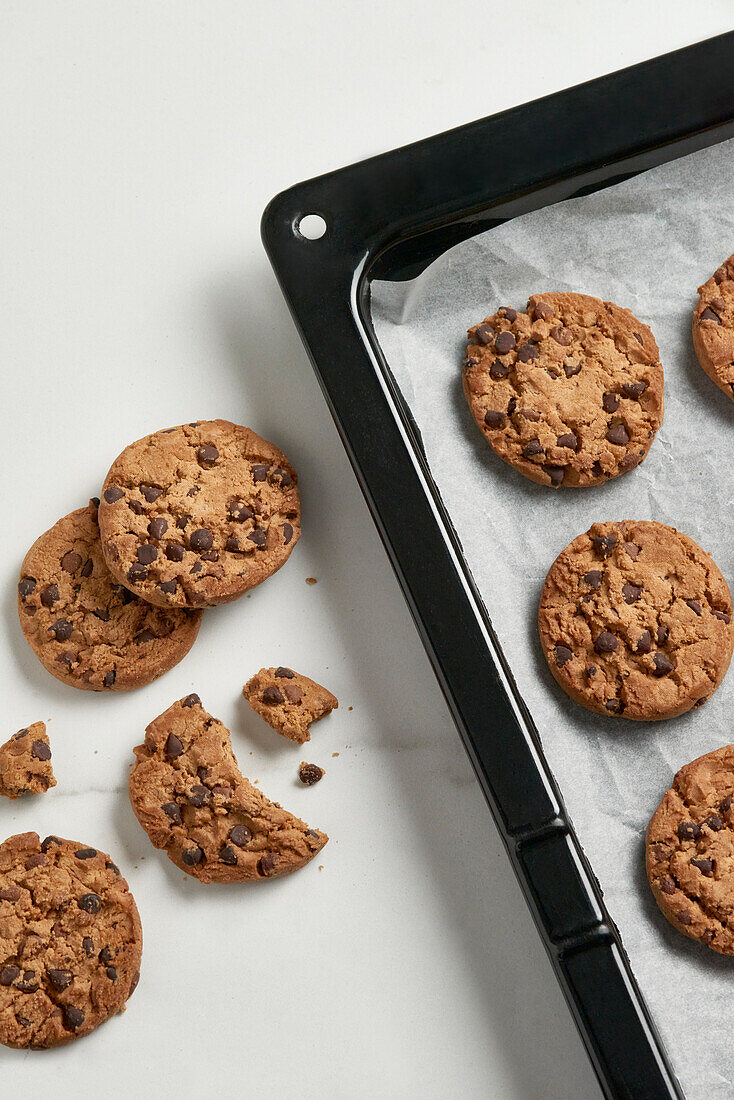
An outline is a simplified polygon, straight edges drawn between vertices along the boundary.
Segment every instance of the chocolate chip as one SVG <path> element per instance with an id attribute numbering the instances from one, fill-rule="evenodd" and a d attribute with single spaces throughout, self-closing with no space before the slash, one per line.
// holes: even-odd
<path id="1" fill-rule="evenodd" d="M 150 564 L 158 558 L 158 551 L 156 547 L 148 544 L 143 544 L 137 548 L 137 552 L 136 555 L 139 562 L 144 565 Z"/>
<path id="2" fill-rule="evenodd" d="M 697 840 L 701 833 L 701 830 L 699 825 L 692 821 L 684 821 L 679 823 L 676 830 L 678 837 L 682 840 Z"/>
<path id="3" fill-rule="evenodd" d="M 293 526 L 289 523 L 284 523 L 282 527 L 284 539 L 284 544 L 287 545 L 289 544 L 292 538 L 293 534 Z"/>
<path id="4" fill-rule="evenodd" d="M 166 557 L 171 561 L 176 562 L 180 562 L 184 559 L 185 549 L 181 544 L 171 543 L 166 548 Z"/>
<path id="5" fill-rule="evenodd" d="M 267 530 L 262 528 L 256 528 L 246 537 L 258 547 L 262 548 L 267 544 Z"/>
<path id="6" fill-rule="evenodd" d="M 518 348 L 517 357 L 517 361 L 523 363 L 527 363 L 535 361 L 539 356 L 540 353 L 537 344 L 533 342 L 527 342 Z"/>
<path id="7" fill-rule="evenodd" d="M 608 558 L 613 550 L 617 543 L 617 535 L 612 535 L 606 536 L 592 535 L 592 541 L 597 555 L 603 559 Z"/>
<path id="8" fill-rule="evenodd" d="M 28 597 L 35 589 L 37 581 L 34 578 L 27 576 L 20 579 L 18 586 L 18 593 L 22 600 Z"/>
<path id="9" fill-rule="evenodd" d="M 135 644 L 145 644 L 155 639 L 156 635 L 148 628 L 145 628 L 133 636 Z"/>
<path id="10" fill-rule="evenodd" d="M 489 428 L 496 429 L 501 428 L 505 422 L 505 415 L 500 411 L 494 410 L 490 410 L 485 413 L 484 422 Z"/>
<path id="11" fill-rule="evenodd" d="M 713 813 L 705 819 L 703 823 L 709 827 L 713 831 L 720 831 L 724 825 L 723 820 L 718 813 Z"/>
<path id="12" fill-rule="evenodd" d="M 274 676 L 278 678 L 283 678 L 290 679 L 294 678 L 295 674 L 292 670 L 283 666 L 278 666 L 275 670 Z"/>
<path id="13" fill-rule="evenodd" d="M 635 648 L 635 652 L 639 654 L 646 654 L 650 652 L 652 647 L 652 637 L 649 630 L 644 630 L 637 641 Z"/>
<path id="14" fill-rule="evenodd" d="M 184 849 L 181 856 L 182 862 L 187 866 L 197 866 L 204 858 L 205 854 L 202 848 L 198 846 Z"/>
<path id="15" fill-rule="evenodd" d="M 719 810 L 723 813 L 727 813 L 731 807 L 732 803 L 734 800 L 734 795 L 731 794 L 728 796 L 719 803 Z"/>
<path id="16" fill-rule="evenodd" d="M 696 615 L 700 617 L 702 613 L 701 605 L 697 600 L 691 599 L 686 599 L 684 602 Z"/>
<path id="17" fill-rule="evenodd" d="M 490 366 L 489 371 L 490 377 L 494 380 L 501 380 L 507 378 L 509 374 L 509 367 L 504 364 L 499 360 L 494 360 Z"/>
<path id="18" fill-rule="evenodd" d="M 21 896 L 21 890 L 18 886 L 13 885 L 4 888 L 0 888 L 0 901 L 8 901 L 12 903 L 16 902 Z"/>
<path id="19" fill-rule="evenodd" d="M 161 517 L 156 517 L 149 522 L 148 527 L 148 532 L 151 538 L 158 540 L 159 541 L 168 528 L 168 521 Z"/>
<path id="20" fill-rule="evenodd" d="M 545 466 L 544 470 L 549 477 L 552 485 L 557 486 L 563 482 L 565 475 L 565 470 L 563 467 L 553 466 Z"/>
<path id="21" fill-rule="evenodd" d="M 33 868 L 46 865 L 48 861 L 47 856 L 42 853 L 35 853 L 28 857 L 25 862 L 25 867 L 29 870 Z"/>
<path id="22" fill-rule="evenodd" d="M 54 845 L 61 845 L 62 842 L 60 838 L 54 835 L 49 835 L 41 842 L 41 850 L 45 853 Z"/>
<path id="23" fill-rule="evenodd" d="M 262 482 L 266 480 L 270 466 L 266 464 L 255 464 L 251 466 L 251 470 L 254 482 Z"/>
<path id="24" fill-rule="evenodd" d="M 612 713 L 622 713 L 624 706 L 623 701 L 617 698 L 613 698 L 606 701 L 605 705 L 605 709 Z"/>
<path id="25" fill-rule="evenodd" d="M 102 904 L 102 900 L 100 896 L 95 893 L 87 893 L 78 899 L 78 907 L 82 910 L 93 915 L 100 911 Z"/>
<path id="26" fill-rule="evenodd" d="M 73 551 L 69 551 L 61 558 L 61 565 L 63 570 L 71 574 L 75 573 L 82 563 L 82 556 Z"/>
<path id="27" fill-rule="evenodd" d="M 174 824 L 181 824 L 182 819 L 179 807 L 175 802 L 168 802 L 170 803 L 163 804 L 161 808 L 164 813 L 169 817 Z"/>
<path id="28" fill-rule="evenodd" d="M 293 479 L 290 473 L 280 467 L 276 467 L 272 474 L 272 479 L 280 482 L 282 488 L 286 488 L 291 485 Z"/>
<path id="29" fill-rule="evenodd" d="M 229 835 L 230 841 L 238 847 L 245 848 L 252 838 L 252 834 L 249 829 L 242 825 L 236 825 L 231 831 Z"/>
<path id="30" fill-rule="evenodd" d="M 582 581 L 589 585 L 594 590 L 598 590 L 602 581 L 603 573 L 599 570 L 588 570 L 582 577 Z"/>
<path id="31" fill-rule="evenodd" d="M 136 562 L 131 565 L 126 575 L 128 580 L 133 584 L 141 582 L 147 577 L 148 573 L 147 569 L 141 564 Z"/>
<path id="32" fill-rule="evenodd" d="M 112 981 L 117 981 L 117 972 L 116 967 L 108 966 L 105 971 L 107 978 Z"/>
<path id="33" fill-rule="evenodd" d="M 513 397 L 509 400 L 506 412 L 508 416 L 512 416 L 516 410 L 517 402 L 517 397 Z"/>
<path id="34" fill-rule="evenodd" d="M 130 511 L 134 514 L 138 516 L 142 515 L 146 512 L 143 505 L 139 500 L 133 499 L 128 502 L 128 507 Z"/>
<path id="35" fill-rule="evenodd" d="M 64 619 L 60 619 L 49 627 L 49 631 L 53 633 L 57 641 L 67 641 L 71 636 L 73 629 L 71 622 Z"/>
<path id="36" fill-rule="evenodd" d="M 94 949 L 93 940 L 89 937 L 84 937 L 82 943 L 83 948 L 87 957 L 91 957 L 93 953 L 93 947 Z"/>
<path id="37" fill-rule="evenodd" d="M 207 787 L 200 785 L 194 785 L 187 797 L 188 802 L 196 808 L 200 808 L 206 804 L 211 798 L 211 793 Z"/>
<path id="38" fill-rule="evenodd" d="M 228 845 L 224 845 L 220 850 L 218 857 L 219 862 L 232 866 L 237 865 L 238 860 L 237 855 L 233 848 Z"/>
<path id="39" fill-rule="evenodd" d="M 103 684 L 105 687 L 109 687 L 113 686 L 116 680 L 116 669 L 111 669 L 106 672 L 103 680 Z"/>
<path id="40" fill-rule="evenodd" d="M 498 309 L 497 313 L 512 324 L 517 319 L 517 311 L 510 307 L 502 306 Z"/>
<path id="41" fill-rule="evenodd" d="M 486 346 L 491 342 L 495 335 L 494 330 L 487 324 L 481 324 L 476 327 L 474 334 L 475 341 L 481 345 Z"/>
<path id="42" fill-rule="evenodd" d="M 721 620 L 728 624 L 731 620 L 731 616 L 728 614 L 714 609 L 713 613 L 716 618 Z"/>
<path id="43" fill-rule="evenodd" d="M 214 551 L 207 551 L 205 552 L 201 552 L 200 557 L 202 561 L 215 562 L 219 561 L 219 556 L 218 552 Z"/>
<path id="44" fill-rule="evenodd" d="M 640 599 L 642 592 L 642 587 L 640 586 L 629 583 L 625 583 L 622 588 L 622 592 L 624 599 L 627 604 L 631 604 L 636 602 Z"/>
<path id="45" fill-rule="evenodd" d="M 534 318 L 546 321 L 550 320 L 554 315 L 554 310 L 549 304 L 541 301 L 533 302 L 533 310 Z"/>
<path id="46" fill-rule="evenodd" d="M 225 548 L 226 552 L 235 553 L 241 550 L 240 545 L 238 538 L 232 535 L 229 535 L 225 543 Z"/>
<path id="47" fill-rule="evenodd" d="M 20 970 L 17 966 L 9 965 L 0 969 L 0 985 L 5 986 L 11 985 L 20 975 Z"/>
<path id="48" fill-rule="evenodd" d="M 83 848 L 75 851 L 75 857 L 81 860 L 85 860 L 96 857 L 98 853 L 94 848 Z"/>
<path id="49" fill-rule="evenodd" d="M 197 460 L 200 465 L 205 466 L 210 466 L 218 460 L 219 456 L 218 449 L 212 445 L 202 445 L 197 450 Z"/>
<path id="50" fill-rule="evenodd" d="M 194 563 L 189 572 L 192 574 L 196 574 L 202 572 L 203 568 L 201 561 L 198 561 Z"/>
<path id="51" fill-rule="evenodd" d="M 556 645 L 554 649 L 555 658 L 557 667 L 561 667 L 569 660 L 573 658 L 573 653 L 571 649 L 564 645 Z"/>
<path id="52" fill-rule="evenodd" d="M 557 437 L 557 446 L 571 449 L 574 451 L 578 451 L 579 443 L 578 439 L 575 433 L 571 432 Z"/>
<path id="53" fill-rule="evenodd" d="M 659 880 L 659 886 L 662 892 L 668 894 L 672 894 L 675 892 L 676 886 L 674 879 L 670 876 L 666 875 Z"/>
<path id="54" fill-rule="evenodd" d="M 597 636 L 594 642 L 594 648 L 596 652 L 600 654 L 611 653 L 616 650 L 618 643 L 617 637 L 613 634 L 607 631 L 602 631 Z"/>
<path id="55" fill-rule="evenodd" d="M 629 557 L 636 561 L 641 550 L 640 546 L 631 542 L 624 542 L 623 548 Z"/>
<path id="56" fill-rule="evenodd" d="M 622 391 L 627 398 L 637 399 L 644 393 L 648 385 L 647 381 L 641 380 L 633 383 L 624 383 L 622 386 Z"/>
<path id="57" fill-rule="evenodd" d="M 300 704 L 302 700 L 302 689 L 296 684 L 288 683 L 284 685 L 283 690 L 287 699 L 291 704 L 296 705 Z"/>
<path id="58" fill-rule="evenodd" d="M 112 504 L 120 500 L 124 495 L 123 489 L 113 486 L 104 491 L 103 495 L 104 499 L 107 503 Z"/>
<path id="59" fill-rule="evenodd" d="M 58 969 L 48 969 L 46 973 L 49 981 L 57 992 L 62 992 L 70 985 L 73 979 L 73 974 L 69 971 Z"/>
<path id="60" fill-rule="evenodd" d="M 323 769 L 317 765 L 309 763 L 303 762 L 300 765 L 298 774 L 301 782 L 308 787 L 320 781 L 325 773 Z"/>
<path id="61" fill-rule="evenodd" d="M 708 321 L 713 321 L 717 324 L 721 325 L 721 318 L 711 309 L 707 307 L 700 316 L 699 321 L 710 320 Z"/>
<path id="62" fill-rule="evenodd" d="M 181 700 L 181 706 L 184 707 L 201 706 L 201 700 L 197 693 L 192 693 Z"/>
<path id="63" fill-rule="evenodd" d="M 267 854 L 259 859 L 257 866 L 258 873 L 263 876 L 267 876 L 272 873 L 276 865 L 278 856 L 275 854 Z"/>
<path id="64" fill-rule="evenodd" d="M 42 761 L 46 761 L 50 760 L 52 755 L 51 750 L 48 744 L 41 740 L 35 740 L 32 744 L 32 756 L 37 759 Z"/>
<path id="65" fill-rule="evenodd" d="M 571 378 L 581 372 L 582 366 L 582 361 L 580 361 L 576 364 L 565 362 L 563 366 L 564 372 L 567 378 Z"/>
<path id="66" fill-rule="evenodd" d="M 611 424 L 606 433 L 606 439 L 612 444 L 620 446 L 625 446 L 629 443 L 630 437 L 625 425 L 621 422 Z"/>
<path id="67" fill-rule="evenodd" d="M 604 411 L 608 413 L 613 413 L 617 411 L 619 406 L 620 400 L 619 396 L 613 393 L 604 393 L 602 403 Z"/>
<path id="68" fill-rule="evenodd" d="M 279 688 L 273 685 L 265 688 L 262 694 L 262 702 L 268 705 L 273 705 L 282 704 L 285 700 L 283 695 Z"/>
<path id="69" fill-rule="evenodd" d="M 497 354 L 504 355 L 510 352 L 515 346 L 516 342 L 514 334 L 509 331 L 503 331 L 496 337 L 494 345 Z"/>
<path id="70" fill-rule="evenodd" d="M 535 438 L 526 443 L 522 449 L 522 453 L 525 458 L 531 458 L 540 454 L 543 453 L 543 448 L 538 438 Z"/>
<path id="71" fill-rule="evenodd" d="M 674 914 L 678 922 L 686 926 L 692 924 L 692 917 L 689 910 L 682 910 Z"/>
<path id="72" fill-rule="evenodd" d="M 59 600 L 59 590 L 57 584 L 49 584 L 42 590 L 41 597 L 41 602 L 43 606 L 49 609 Z"/>
<path id="73" fill-rule="evenodd" d="M 661 652 L 656 652 L 653 657 L 654 669 L 654 673 L 657 677 L 661 677 L 671 672 L 674 666 L 665 654 Z"/>
<path id="74" fill-rule="evenodd" d="M 568 346 L 573 342 L 573 336 L 570 330 L 564 326 L 560 326 L 550 330 L 550 335 L 559 345 Z"/>
<path id="75" fill-rule="evenodd" d="M 207 551 L 211 549 L 213 544 L 213 534 L 209 529 L 203 528 L 194 531 L 189 538 L 189 544 L 191 549 L 195 551 Z"/>
<path id="76" fill-rule="evenodd" d="M 697 868 L 705 877 L 711 877 L 714 869 L 714 862 L 711 858 L 701 857 L 699 858 L 691 858 L 690 863 Z"/>
<path id="77" fill-rule="evenodd" d="M 64 1025 L 70 1030 L 75 1030 L 83 1025 L 85 1018 L 85 1012 L 74 1006 L 68 1005 L 64 1005 L 63 1010 Z"/>
<path id="78" fill-rule="evenodd" d="M 105 861 L 105 867 L 107 870 L 111 870 L 116 877 L 120 877 L 120 871 L 116 864 L 110 860 Z"/>
<path id="79" fill-rule="evenodd" d="M 200 488 L 197 486 L 192 486 L 187 492 L 187 497 L 192 497 L 196 495 L 200 492 Z"/>
<path id="80" fill-rule="evenodd" d="M 176 578 L 171 579 L 166 581 L 160 582 L 158 586 L 161 591 L 167 594 L 174 594 L 177 590 L 178 586 L 178 582 Z"/>
<path id="81" fill-rule="evenodd" d="M 153 503 L 159 498 L 163 491 L 161 488 L 148 484 L 141 484 L 139 487 L 140 491 L 144 498 L 149 503 Z"/>
<path id="82" fill-rule="evenodd" d="M 539 411 L 527 408 L 517 410 L 518 415 L 531 422 L 539 422 L 541 419 L 541 414 Z"/>
<path id="83" fill-rule="evenodd" d="M 253 513 L 249 507 L 242 501 L 237 500 L 229 503 L 227 509 L 229 518 L 234 522 L 245 522 L 253 518 Z"/>
<path id="84" fill-rule="evenodd" d="M 175 734 L 170 733 L 166 741 L 165 748 L 165 752 L 169 759 L 175 759 L 183 753 L 184 749 L 181 741 Z"/>
<path id="85" fill-rule="evenodd" d="M 585 674 L 591 678 L 595 676 L 597 672 L 597 667 L 594 665 L 590 665 L 585 668 Z"/>
<path id="86" fill-rule="evenodd" d="M 663 624 L 657 627 L 656 637 L 657 645 L 661 646 L 665 645 L 669 636 L 669 628 Z"/>

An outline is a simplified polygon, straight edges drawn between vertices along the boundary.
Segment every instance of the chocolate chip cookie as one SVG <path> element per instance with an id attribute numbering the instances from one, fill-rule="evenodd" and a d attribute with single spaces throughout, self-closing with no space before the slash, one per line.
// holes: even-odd
<path id="1" fill-rule="evenodd" d="M 97 520 L 97 501 L 92 501 L 87 508 L 79 509 L 60 520 L 34 543 L 23 561 L 18 586 L 18 612 L 23 633 L 41 663 L 56 678 L 76 688 L 91 690 L 127 691 L 151 682 L 177 664 L 192 647 L 199 629 L 201 612 L 152 607 L 115 580 L 105 565 Z"/>
<path id="2" fill-rule="evenodd" d="M 0 846 L 0 1042 L 10 1047 L 40 1049 L 62 1045 L 89 1033 L 121 1010 L 138 983 L 142 949 L 142 931 L 137 908 L 124 878 L 109 856 L 90 847 L 49 835 L 41 844 L 36 832 L 12 836 Z"/>
<path id="3" fill-rule="evenodd" d="M 532 295 L 524 313 L 505 306 L 471 329 L 463 375 L 464 392 L 475 420 L 496 454 L 529 479 L 545 486 L 594 486 L 631 470 L 645 458 L 663 418 L 663 372 L 652 331 L 628 310 L 587 295 L 562 292 Z"/>
<path id="4" fill-rule="evenodd" d="M 686 765 L 675 775 L 672 787 L 666 791 L 648 826 L 646 844 L 646 869 L 655 900 L 666 918 L 677 930 L 722 954 L 734 955 L 734 812 L 734 745 L 728 745 L 702 756 Z"/>
<path id="5" fill-rule="evenodd" d="M 14 800 L 24 794 L 33 794 L 44 793 L 56 784 L 51 763 L 51 750 L 44 722 L 35 722 L 30 727 L 20 730 L 0 747 L 0 794 Z"/>
<path id="6" fill-rule="evenodd" d="M 300 506 L 296 475 L 282 451 L 250 430 L 223 420 L 194 422 L 150 435 L 128 446 L 113 463 L 103 486 L 99 516 L 105 559 L 115 578 L 142 598 L 160 607 L 200 608 L 232 601 L 276 572 L 288 558 L 300 535 Z"/>
<path id="7" fill-rule="evenodd" d="M 674 717 L 705 703 L 722 681 L 730 662 L 734 637 L 730 588 L 710 556 L 686 535 L 657 522 L 623 521 L 596 523 L 564 549 L 548 571 L 540 600 L 539 627 L 542 646 L 552 674 L 571 698 L 596 712 L 644 721 Z"/>
<path id="8" fill-rule="evenodd" d="M 144 743 L 134 749 L 135 759 L 129 782 L 130 801 L 136 816 L 156 848 L 165 849 L 169 858 L 182 870 L 205 883 L 255 881 L 284 875 L 304 867 L 327 842 L 327 835 L 310 827 L 266 797 L 239 772 L 226 726 L 205 712 L 197 695 L 190 695 L 174 704 L 147 727 Z"/>
<path id="9" fill-rule="evenodd" d="M 700 364 L 709 376 L 730 399 L 734 400 L 734 254 L 721 265 L 710 279 L 698 289 L 700 296 L 694 312 L 692 330 L 694 348 Z"/>
<path id="10" fill-rule="evenodd" d="M 310 679 L 283 666 L 273 668 L 263 668 L 249 680 L 243 689 L 243 694 L 250 707 L 279 733 L 297 743 L 303 743 L 310 740 L 310 725 L 338 707 L 338 700 L 327 689 Z"/>

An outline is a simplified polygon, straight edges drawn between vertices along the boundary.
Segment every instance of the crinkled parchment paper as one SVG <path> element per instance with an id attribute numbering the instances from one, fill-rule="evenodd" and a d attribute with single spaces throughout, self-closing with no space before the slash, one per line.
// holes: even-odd
<path id="1" fill-rule="evenodd" d="M 372 308 L 378 338 L 422 434 L 428 460 L 521 691 L 530 708 L 579 837 L 601 883 L 609 910 L 619 927 L 637 979 L 658 1024 L 675 1069 L 690 1100 L 716 1100 L 734 1095 L 734 1046 L 731 1035 L 734 1001 L 734 959 L 722 958 L 676 933 L 659 914 L 646 882 L 643 859 L 644 827 L 677 769 L 691 759 L 734 739 L 734 667 L 712 699 L 698 711 L 671 721 L 646 725 L 595 716 L 571 702 L 553 681 L 540 649 L 535 619 L 546 569 L 568 542 L 598 519 L 655 519 L 683 530 L 709 551 L 734 588 L 734 458 L 734 406 L 697 366 L 689 328 L 697 289 L 734 249 L 734 141 L 728 141 L 657 168 L 600 192 L 530 213 L 454 247 L 411 283 L 374 282 Z M 647 458 L 636 470 L 599 488 L 556 490 L 535 486 L 494 456 L 473 421 L 461 391 L 461 365 L 468 327 L 505 303 L 521 310 L 532 292 L 574 289 L 625 305 L 651 327 L 659 345 L 665 376 L 665 420 Z"/>

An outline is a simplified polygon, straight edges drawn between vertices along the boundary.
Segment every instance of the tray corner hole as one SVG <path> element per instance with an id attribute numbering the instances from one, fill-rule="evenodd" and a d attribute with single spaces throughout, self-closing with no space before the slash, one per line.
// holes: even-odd
<path id="1" fill-rule="evenodd" d="M 327 229 L 327 225 L 326 221 L 322 215 L 314 213 L 308 213 L 296 218 L 294 222 L 294 231 L 303 238 L 310 241 L 317 240 L 323 237 L 326 233 Z"/>

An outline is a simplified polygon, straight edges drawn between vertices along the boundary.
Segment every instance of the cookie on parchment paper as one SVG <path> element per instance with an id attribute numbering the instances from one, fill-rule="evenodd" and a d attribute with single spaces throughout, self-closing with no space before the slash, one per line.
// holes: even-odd
<path id="1" fill-rule="evenodd" d="M 650 520 L 596 523 L 565 548 L 550 568 L 542 590 L 538 620 L 542 647 L 552 674 L 564 690 L 577 702 L 598 713 L 644 721 L 673 717 L 705 703 L 720 684 L 729 666 L 734 638 L 731 596 L 726 582 L 712 559 L 692 539 L 668 526 Z"/>
<path id="2" fill-rule="evenodd" d="M 550 487 L 593 486 L 630 471 L 646 457 L 663 417 L 663 371 L 652 331 L 626 309 L 584 294 L 562 292 L 532 295 L 524 313 L 505 306 L 470 330 L 463 376 L 464 392 L 475 420 L 495 453 L 527 478 Z"/>
<path id="3" fill-rule="evenodd" d="M 296 472 L 279 449 L 247 428 L 222 420 L 196 422 L 156 432 L 129 445 L 112 464 L 103 487 L 99 515 L 102 542 L 107 565 L 118 581 L 144 599 L 161 607 L 200 608 L 232 601 L 273 574 L 285 563 L 300 536 L 300 506 Z"/>
<path id="4" fill-rule="evenodd" d="M 692 330 L 693 343 L 700 365 L 709 376 L 730 399 L 734 400 L 734 254 L 722 264 L 708 281 L 698 288 L 699 299 L 694 311 Z"/>

